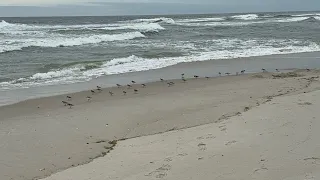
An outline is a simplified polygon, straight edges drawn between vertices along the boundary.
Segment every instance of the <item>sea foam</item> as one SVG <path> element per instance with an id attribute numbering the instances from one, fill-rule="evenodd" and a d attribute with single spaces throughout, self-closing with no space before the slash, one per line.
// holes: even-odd
<path id="1" fill-rule="evenodd" d="M 2 45 L 0 45 L 0 52 L 5 52 L 17 50 L 22 50 L 23 48 L 32 47 L 55 47 L 76 46 L 90 44 L 96 44 L 104 42 L 119 41 L 129 40 L 137 38 L 142 38 L 146 37 L 140 32 L 126 32 L 128 33 L 114 34 L 95 35 L 79 36 L 55 36 L 51 36 L 40 38 L 18 39 L 7 40 L 6 44 Z"/>
<path id="2" fill-rule="evenodd" d="M 232 16 L 232 18 L 244 20 L 253 20 L 258 19 L 259 16 L 256 14 L 246 14 L 244 15 L 238 15 Z"/>

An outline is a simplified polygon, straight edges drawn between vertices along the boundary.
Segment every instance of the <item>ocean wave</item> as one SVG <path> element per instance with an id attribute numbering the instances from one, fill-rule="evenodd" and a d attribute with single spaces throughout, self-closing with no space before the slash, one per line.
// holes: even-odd
<path id="1" fill-rule="evenodd" d="M 60 36 L 46 37 L 35 39 L 17 39 L 9 40 L 5 41 L 5 44 L 0 44 L 0 53 L 6 52 L 10 51 L 21 50 L 24 48 L 31 47 L 55 47 L 76 46 L 90 44 L 96 44 L 104 42 L 120 41 L 129 40 L 137 38 L 143 38 L 146 36 L 139 32 L 126 32 L 128 33 L 116 34 L 93 35 L 85 36 L 78 36 L 74 37 L 66 36 Z"/>
<path id="2" fill-rule="evenodd" d="M 164 28 L 160 25 L 161 24 L 148 22 L 132 23 L 107 24 L 94 24 L 72 25 L 36 25 L 16 24 L 12 24 L 2 20 L 2 22 L 0 22 L 0 32 L 5 34 L 16 35 L 43 35 L 47 33 L 48 32 L 71 32 L 89 30 L 93 31 L 98 30 L 107 30 L 111 31 L 122 30 L 136 30 L 144 32 L 159 32 L 157 31 L 162 30 L 166 29 Z"/>
<path id="3" fill-rule="evenodd" d="M 317 20 L 320 20 L 320 16 L 318 17 L 313 17 Z"/>
<path id="4" fill-rule="evenodd" d="M 133 24 L 120 26 L 110 27 L 105 27 L 100 29 L 111 30 L 123 30 L 127 29 L 136 30 L 140 30 L 146 32 L 154 32 L 154 31 L 158 32 L 158 30 L 162 30 L 166 29 L 164 28 L 160 25 L 157 23 L 141 23 L 137 24 Z"/>
<path id="5" fill-rule="evenodd" d="M 290 16 L 296 17 L 300 17 L 313 16 L 320 16 L 320 14 L 314 13 L 312 14 L 300 14 L 292 15 Z"/>
<path id="6" fill-rule="evenodd" d="M 159 23 L 163 22 L 169 24 L 174 24 L 175 22 L 172 18 L 160 17 L 161 18 L 157 18 L 143 19 L 137 19 L 129 21 L 130 22 L 141 23 L 141 22 L 154 23 Z M 128 22 L 128 21 L 124 21 L 127 22 Z"/>
<path id="7" fill-rule="evenodd" d="M 37 73 L 29 77 L 19 79 L 7 82 L 0 83 L 0 88 L 17 88 L 34 86 L 38 86 L 58 84 L 65 84 L 86 81 L 105 75 L 116 74 L 157 69 L 173 65 L 184 62 L 204 61 L 218 59 L 225 59 L 260 56 L 276 54 L 285 54 L 307 52 L 320 51 L 320 46 L 314 42 L 306 41 L 305 42 L 294 40 L 252 40 L 230 39 L 221 39 L 219 40 L 206 40 L 205 44 L 211 44 L 216 46 L 207 46 L 201 48 L 201 52 L 194 52 L 191 54 L 184 56 L 172 57 L 150 58 L 145 58 L 134 55 L 127 57 L 117 58 L 104 62 L 86 62 L 82 64 L 70 64 L 62 68 L 42 73 Z"/>
<path id="8" fill-rule="evenodd" d="M 0 25 L 0 30 L 8 28 L 19 29 L 27 27 L 27 25 L 21 24 L 12 24 L 7 22 L 3 20 L 1 20 Z"/>
<path id="9" fill-rule="evenodd" d="M 243 21 L 241 22 L 237 21 L 233 21 L 227 22 L 229 21 L 217 22 L 206 22 L 188 23 L 176 23 L 177 25 L 186 26 L 196 27 L 203 26 L 223 26 L 245 26 L 257 24 L 274 23 L 284 23 L 297 22 L 304 21 L 310 18 L 311 17 L 292 17 L 290 18 L 278 18 L 265 20 L 255 21 Z M 319 17 L 315 17 L 313 18 L 319 19 Z"/>
<path id="10" fill-rule="evenodd" d="M 246 20 L 254 20 L 259 18 L 260 17 L 256 14 L 247 14 L 243 15 L 236 15 L 231 17 L 235 19 Z"/>
<path id="11" fill-rule="evenodd" d="M 223 21 L 226 19 L 224 18 L 217 17 L 215 18 L 202 18 L 188 19 L 184 19 L 176 20 L 177 23 L 186 23 L 199 22 L 203 22 L 218 21 Z"/>
<path id="12" fill-rule="evenodd" d="M 310 17 L 294 17 L 292 18 L 279 19 L 273 21 L 275 22 L 297 22 L 306 20 Z"/>

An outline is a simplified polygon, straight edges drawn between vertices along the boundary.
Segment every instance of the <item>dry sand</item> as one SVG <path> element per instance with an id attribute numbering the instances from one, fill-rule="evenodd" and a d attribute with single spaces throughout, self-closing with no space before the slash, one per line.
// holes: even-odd
<path id="1" fill-rule="evenodd" d="M 294 177 L 317 171 L 320 146 L 315 137 L 319 137 L 316 131 L 319 117 L 315 109 L 320 102 L 318 92 L 310 92 L 319 89 L 318 79 L 319 71 L 297 71 L 302 77 L 275 78 L 269 73 L 265 73 L 204 79 L 192 79 L 185 83 L 180 80 L 173 80 L 176 84 L 169 88 L 165 82 L 149 83 L 145 89 L 138 85 L 133 86 L 139 89 L 139 94 L 134 94 L 132 89 L 120 88 L 111 88 L 92 96 L 92 102 L 87 102 L 85 97 L 91 95 L 89 91 L 72 94 L 74 107 L 69 109 L 60 102 L 65 99 L 65 95 L 31 100 L 8 106 L 0 107 L 1 120 L 0 133 L 0 170 L 1 180 L 25 180 L 44 177 L 79 164 L 87 163 L 109 151 L 109 141 L 127 138 L 140 137 L 120 142 L 116 148 L 104 157 L 95 160 L 91 163 L 64 171 L 49 178 L 58 180 L 71 179 L 156 179 L 160 178 L 167 179 L 265 179 L 270 176 L 277 180 L 288 176 Z M 172 130 L 172 132 L 150 136 L 145 136 L 160 133 Z M 108 90 L 114 91 L 115 95 L 109 96 Z M 208 124 L 208 125 L 188 129 L 184 128 Z M 129 91 L 126 96 L 122 95 L 123 90 Z M 285 96 L 273 100 L 276 96 Z"/>
<path id="2" fill-rule="evenodd" d="M 44 180 L 100 180 L 104 179 L 113 180 L 142 180 L 159 179 L 176 180 L 180 179 L 225 180 L 231 179 L 240 180 L 256 179 L 263 180 L 315 180 L 320 179 L 320 114 L 319 110 L 320 102 L 320 90 L 310 93 L 279 97 L 247 112 L 216 124 L 210 124 L 156 135 L 141 137 L 119 142 L 114 151 L 102 158 L 96 159 L 92 163 L 63 171 Z"/>

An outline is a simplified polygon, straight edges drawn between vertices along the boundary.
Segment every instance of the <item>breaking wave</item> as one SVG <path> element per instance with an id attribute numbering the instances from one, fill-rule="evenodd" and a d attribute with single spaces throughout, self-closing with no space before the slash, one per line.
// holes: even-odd
<path id="1" fill-rule="evenodd" d="M 143 38 L 146 36 L 139 32 L 126 32 L 128 33 L 116 34 L 93 35 L 85 36 L 78 36 L 74 37 L 66 36 L 44 37 L 42 38 L 24 39 L 7 40 L 5 45 L 4 46 L 0 46 L 0 53 L 3 52 L 13 51 L 18 50 L 22 50 L 23 48 L 32 47 L 57 47 L 76 46 L 90 44 L 96 44 L 104 42 L 120 41 L 129 40 L 137 38 Z"/>
<path id="2" fill-rule="evenodd" d="M 247 14 L 243 15 L 236 15 L 231 17 L 235 19 L 246 20 L 254 20 L 259 18 L 260 17 L 256 14 Z"/>
<path id="3" fill-rule="evenodd" d="M 149 70 L 161 68 L 174 65 L 180 63 L 185 62 L 204 61 L 218 59 L 224 59 L 259 56 L 278 54 L 285 54 L 307 52 L 320 51 L 320 46 L 313 42 L 305 41 L 305 42 L 293 40 L 252 40 L 230 39 L 222 39 L 218 40 L 206 40 L 205 44 L 212 44 L 212 46 L 207 46 L 202 48 L 202 52 L 193 51 L 193 53 L 188 55 L 175 57 L 145 58 L 134 55 L 127 57 L 117 58 L 103 62 L 86 62 L 73 64 L 69 64 L 57 69 L 52 69 L 47 72 L 41 73 L 37 73 L 31 76 L 10 81 L 0 83 L 0 88 L 16 88 L 48 85 L 57 84 L 64 84 L 87 81 L 97 77 L 106 75 Z M 51 67 L 56 68 L 57 64 Z"/>

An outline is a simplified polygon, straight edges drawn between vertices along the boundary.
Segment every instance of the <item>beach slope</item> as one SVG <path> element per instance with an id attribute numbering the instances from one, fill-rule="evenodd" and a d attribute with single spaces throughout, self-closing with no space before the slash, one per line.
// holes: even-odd
<path id="1" fill-rule="evenodd" d="M 98 180 L 105 179 L 114 180 L 118 179 L 125 180 L 136 180 L 165 179 L 169 180 L 186 179 L 219 179 L 223 180 L 232 179 L 257 179 L 261 180 L 278 179 L 289 180 L 320 179 L 320 120 L 320 90 L 308 93 L 304 93 L 275 98 L 264 104 L 249 111 L 220 122 L 201 126 L 154 135 L 136 138 L 118 142 L 114 151 L 102 158 L 96 159 L 92 163 L 63 171 L 45 179 L 46 180 Z"/>

